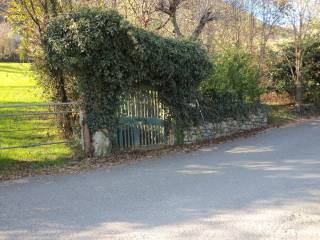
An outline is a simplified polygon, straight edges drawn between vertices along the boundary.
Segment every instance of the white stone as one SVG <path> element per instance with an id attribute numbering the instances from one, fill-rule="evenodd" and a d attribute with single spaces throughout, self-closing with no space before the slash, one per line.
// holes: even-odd
<path id="1" fill-rule="evenodd" d="M 110 154 L 112 145 L 110 140 L 108 130 L 104 129 L 96 132 L 95 133 L 93 136 L 93 140 L 94 156 L 99 158 L 108 156 Z"/>

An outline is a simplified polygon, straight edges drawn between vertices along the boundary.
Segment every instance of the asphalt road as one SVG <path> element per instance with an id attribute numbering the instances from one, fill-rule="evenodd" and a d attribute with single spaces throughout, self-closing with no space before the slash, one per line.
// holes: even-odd
<path id="1" fill-rule="evenodd" d="M 176 154 L 163 157 L 159 159 L 143 161 L 132 165 L 125 165 L 104 169 L 94 170 L 72 175 L 32 177 L 16 181 L 0 182 L 0 239 L 44 240 L 48 239 L 141 240 L 174 240 L 178 239 L 229 240 L 273 239 L 278 240 L 320 240 L 320 119 L 269 131 L 246 139 L 240 139 L 227 143 L 205 148 L 189 154 Z"/>

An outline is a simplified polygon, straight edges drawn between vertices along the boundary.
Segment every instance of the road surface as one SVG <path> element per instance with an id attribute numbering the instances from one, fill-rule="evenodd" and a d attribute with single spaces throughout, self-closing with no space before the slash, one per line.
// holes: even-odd
<path id="1" fill-rule="evenodd" d="M 272 129 L 252 137 L 209 147 L 190 153 L 171 154 L 155 160 L 147 160 L 131 165 L 123 165 L 110 168 L 89 171 L 71 175 L 34 177 L 0 183 L 0 239 L 45 240 L 49 239 L 112 240 L 175 240 L 179 239 L 186 240 L 196 239 L 211 240 L 297 240 L 320 240 L 320 118 L 296 125 L 277 129 Z"/>

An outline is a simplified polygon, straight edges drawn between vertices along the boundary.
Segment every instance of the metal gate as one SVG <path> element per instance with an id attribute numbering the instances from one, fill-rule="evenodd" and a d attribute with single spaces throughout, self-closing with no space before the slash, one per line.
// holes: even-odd
<path id="1" fill-rule="evenodd" d="M 54 145 L 68 145 L 80 142 L 81 131 L 79 121 L 79 111 L 77 103 L 49 103 L 45 104 L 6 104 L 0 105 L 0 153 L 5 151 L 9 157 L 10 151 L 16 149 L 24 149 L 37 148 L 39 152 L 42 150 L 38 148 Z M 167 143 L 164 120 L 165 118 L 165 111 L 163 105 L 160 103 L 157 91 L 145 91 L 145 92 L 133 95 L 126 98 L 119 110 L 119 125 L 114 131 L 117 148 L 121 150 L 147 149 L 163 145 Z M 70 138 L 65 138 L 60 130 L 58 126 L 62 124 L 60 121 L 64 116 L 70 116 L 73 120 L 74 136 Z"/>
<path id="2" fill-rule="evenodd" d="M 146 148 L 150 148 L 160 146 L 167 143 L 164 124 L 165 112 L 164 108 L 159 99 L 158 92 L 149 90 L 141 93 L 136 94 L 127 98 L 121 106 L 119 114 L 120 122 L 115 134 L 116 136 L 116 142 L 120 150 L 128 150 Z"/>
<path id="3" fill-rule="evenodd" d="M 67 116 L 77 120 L 79 112 L 75 103 L 47 103 L 45 104 L 4 104 L 0 105 L 0 150 L 21 149 L 60 144 L 69 144 L 74 142 L 74 138 L 66 139 L 58 128 L 58 124 L 62 124 L 61 119 Z"/>

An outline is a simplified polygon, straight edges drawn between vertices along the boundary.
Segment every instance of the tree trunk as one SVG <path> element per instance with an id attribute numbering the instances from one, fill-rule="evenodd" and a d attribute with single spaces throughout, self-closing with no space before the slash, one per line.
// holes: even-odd
<path id="1" fill-rule="evenodd" d="M 263 23 L 262 26 L 261 37 L 260 41 L 260 45 L 259 62 L 259 68 L 262 69 L 264 68 L 265 62 L 266 46 L 266 23 Z"/>
<path id="2" fill-rule="evenodd" d="M 210 9 L 207 9 L 205 13 L 201 17 L 199 22 L 192 34 L 191 37 L 192 40 L 197 40 L 207 24 L 207 23 L 216 19 L 218 18 L 212 13 Z"/>
<path id="3" fill-rule="evenodd" d="M 178 38 L 182 37 L 182 34 L 179 27 L 178 22 L 177 24 L 176 14 L 174 13 L 170 18 L 173 25 L 174 31 L 175 36 Z"/>
<path id="4" fill-rule="evenodd" d="M 302 56 L 301 46 L 296 46 L 296 59 L 295 63 L 296 79 L 295 86 L 296 84 L 296 89 L 295 98 L 297 111 L 301 113 L 302 109 L 301 107 L 302 103 L 303 92 L 302 73 L 301 74 Z"/>
<path id="5" fill-rule="evenodd" d="M 93 156 L 93 152 L 92 139 L 91 133 L 87 123 L 86 124 L 87 119 L 87 115 L 85 112 L 81 111 L 80 114 L 81 136 L 81 141 L 82 147 L 86 157 L 91 157 Z"/>
<path id="6" fill-rule="evenodd" d="M 249 40 L 249 44 L 250 54 L 253 54 L 254 52 L 254 40 L 256 29 L 255 20 L 256 20 L 254 16 L 251 13 L 250 18 L 250 27 Z"/>
<path id="7" fill-rule="evenodd" d="M 66 113 L 62 115 L 59 115 L 59 121 L 62 128 L 63 132 L 65 138 L 69 138 L 72 137 L 73 133 L 72 124 L 72 117 L 71 113 Z M 69 102 L 69 101 L 65 88 L 65 80 L 61 73 L 57 73 L 56 75 L 58 79 L 58 96 L 57 96 L 60 102 L 63 103 Z M 64 112 L 68 112 L 71 110 L 67 109 L 59 109 L 57 111 Z"/>

